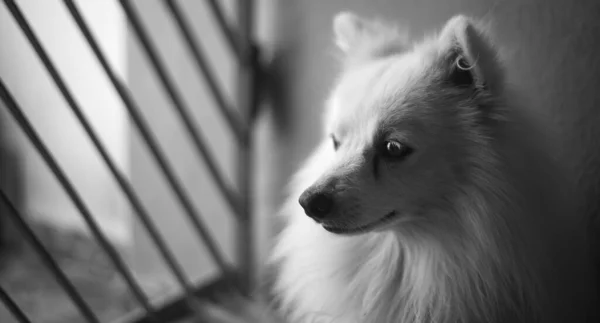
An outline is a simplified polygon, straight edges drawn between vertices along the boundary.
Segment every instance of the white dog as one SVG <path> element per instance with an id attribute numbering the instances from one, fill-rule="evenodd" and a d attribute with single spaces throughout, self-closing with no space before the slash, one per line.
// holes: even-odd
<path id="1" fill-rule="evenodd" d="M 291 197 L 283 212 L 288 222 L 279 239 L 273 255 L 279 270 L 273 290 L 280 304 L 278 312 L 286 322 L 298 323 L 336 322 L 345 323 L 545 323 L 597 322 L 595 284 L 586 231 L 574 215 L 570 195 L 574 190 L 552 157 L 552 151 L 523 108 L 526 103 L 504 80 L 511 66 L 503 66 L 496 49 L 479 23 L 463 16 L 457 16 L 448 21 L 440 33 L 415 44 L 409 44 L 404 35 L 394 28 L 381 23 L 364 20 L 350 13 L 339 13 L 334 20 L 336 43 L 344 54 L 344 69 L 327 103 L 324 139 L 293 182 Z M 257 310 L 257 303 L 244 304 L 243 316 Z M 245 316 L 248 321 L 261 322 L 272 319 Z"/>

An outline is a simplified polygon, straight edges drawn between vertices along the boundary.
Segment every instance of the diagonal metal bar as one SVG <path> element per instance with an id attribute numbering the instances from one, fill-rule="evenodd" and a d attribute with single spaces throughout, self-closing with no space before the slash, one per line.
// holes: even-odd
<path id="1" fill-rule="evenodd" d="M 196 151 L 204 161 L 213 179 L 236 215 L 240 213 L 239 199 L 229 187 L 220 172 L 205 142 L 193 123 L 193 119 L 180 96 L 176 90 L 173 82 L 168 75 L 163 63 L 158 56 L 156 49 L 141 23 L 141 20 L 128 0 L 120 0 L 120 2 L 133 30 L 143 47 L 162 84 L 196 148 Z M 235 135 L 238 142 L 243 142 L 246 130 L 236 127 L 232 127 Z"/>
<path id="2" fill-rule="evenodd" d="M 43 244 L 35 235 L 28 225 L 23 219 L 23 217 L 6 195 L 4 191 L 0 189 L 0 198 L 9 211 L 7 215 L 15 224 L 17 228 L 23 235 L 23 236 L 31 245 L 44 264 L 55 277 L 60 286 L 63 288 L 87 322 L 96 323 L 101 323 L 87 303 L 82 297 L 70 281 L 51 255 L 46 249 Z M 10 310 L 18 310 L 18 306 Z"/>
<path id="3" fill-rule="evenodd" d="M 196 210 L 175 173 L 165 156 L 150 128 L 128 90 L 117 76 L 113 69 L 108 62 L 106 56 L 101 50 L 97 41 L 90 33 L 83 34 L 92 50 L 124 104 L 134 124 L 139 131 L 143 140 L 148 147 L 159 167 L 180 203 L 184 209 L 185 213 L 207 248 L 213 259 L 217 264 L 222 272 L 226 274 L 230 272 L 229 268 L 214 240 L 203 222 L 200 218 L 200 213 Z"/>
<path id="4" fill-rule="evenodd" d="M 217 0 L 206 0 L 213 15 L 217 20 L 220 29 L 223 34 L 230 49 L 239 60 L 243 54 L 239 48 L 238 40 L 239 38 L 234 31 L 230 26 L 220 6 L 217 2 Z M 173 0 L 166 0 L 169 1 L 175 1 Z"/>
<path id="5" fill-rule="evenodd" d="M 141 288 L 134 278 L 131 272 L 119 254 L 101 230 L 86 204 L 85 204 L 77 191 L 35 130 L 5 86 L 3 81 L 0 78 L 0 96 L 5 103 L 10 113 L 28 137 L 52 172 L 75 205 L 91 232 L 93 236 L 98 242 L 133 293 L 134 296 L 149 314 L 153 313 L 154 309 L 144 294 Z"/>
<path id="6" fill-rule="evenodd" d="M 199 71 L 199 74 L 203 75 L 220 111 L 234 129 L 244 129 L 245 125 L 240 119 L 240 116 L 234 112 L 228 104 L 218 85 L 213 72 L 206 58 L 205 52 L 200 44 L 193 35 L 192 30 L 181 9 L 177 2 L 172 0 L 164 0 L 168 10 L 171 14 L 177 25 L 183 37 L 188 48 L 194 57 L 194 61 Z M 241 132 L 246 133 L 246 129 Z"/>
<path id="7" fill-rule="evenodd" d="M 77 104 L 61 78 L 52 64 L 48 64 L 52 70 L 51 74 L 56 84 L 60 84 L 59 88 L 74 113 L 103 159 L 115 179 L 132 206 L 138 218 L 150 236 L 164 261 L 177 281 L 188 295 L 192 295 L 193 289 L 182 269 L 159 232 L 149 213 L 142 203 L 141 200 L 125 177 L 120 171 L 88 121 Z M 91 33 L 80 12 L 72 0 L 64 0 L 64 2 L 79 28 L 86 38 L 91 37 Z"/>
<path id="8" fill-rule="evenodd" d="M 0 286 L 0 300 L 4 303 L 6 307 L 20 323 L 32 323 L 32 322 L 14 300 L 10 296 L 2 286 Z"/>

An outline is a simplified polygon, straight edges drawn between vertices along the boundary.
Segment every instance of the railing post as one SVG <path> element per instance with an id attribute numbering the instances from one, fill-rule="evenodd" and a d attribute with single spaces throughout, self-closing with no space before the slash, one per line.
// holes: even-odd
<path id="1" fill-rule="evenodd" d="M 237 5 L 238 48 L 240 53 L 238 64 L 237 104 L 239 104 L 241 115 L 246 125 L 245 129 L 249 129 L 244 141 L 240 145 L 238 160 L 238 182 L 241 198 L 241 215 L 238 224 L 237 250 L 240 272 L 239 284 L 242 291 L 248 295 L 254 289 L 253 282 L 256 274 L 255 265 L 254 234 L 254 224 L 252 211 L 253 207 L 252 203 L 253 163 L 252 149 L 253 145 L 253 129 L 252 125 L 257 103 L 255 98 L 259 89 L 254 81 L 260 67 L 258 63 L 258 52 L 253 41 L 253 32 L 254 0 L 238 0 Z"/>

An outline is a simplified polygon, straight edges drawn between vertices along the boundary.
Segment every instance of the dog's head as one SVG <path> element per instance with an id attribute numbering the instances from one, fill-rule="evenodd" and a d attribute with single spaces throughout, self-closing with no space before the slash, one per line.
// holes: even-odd
<path id="1" fill-rule="evenodd" d="M 431 211 L 448 209 L 453 200 L 477 173 L 482 158 L 481 151 L 487 143 L 492 121 L 498 119 L 499 114 L 494 99 L 502 90 L 502 71 L 495 51 L 479 26 L 465 16 L 457 16 L 448 21 L 440 33 L 414 45 L 408 46 L 406 38 L 394 28 L 375 22 L 364 20 L 350 13 L 340 13 L 334 19 L 336 43 L 345 56 L 345 69 L 337 83 L 327 104 L 326 126 L 332 158 L 320 165 L 322 174 L 300 197 L 299 201 L 306 213 L 330 232 L 345 234 L 368 232 L 394 227 L 403 221 L 426 220 Z"/>

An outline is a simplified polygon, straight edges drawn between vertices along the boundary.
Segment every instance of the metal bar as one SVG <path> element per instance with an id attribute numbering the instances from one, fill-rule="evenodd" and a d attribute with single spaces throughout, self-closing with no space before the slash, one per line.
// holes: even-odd
<path id="1" fill-rule="evenodd" d="M 200 215 L 191 202 L 182 185 L 176 177 L 172 167 L 166 158 L 150 128 L 128 90 L 117 76 L 113 69 L 109 64 L 105 54 L 103 53 L 94 37 L 89 33 L 84 35 L 93 52 L 122 100 L 134 124 L 139 131 L 143 140 L 148 147 L 150 151 L 177 198 L 180 202 L 188 218 L 208 249 L 213 259 L 224 273 L 229 273 L 229 269 L 227 264 L 221 255 L 219 249 L 199 216 Z"/>
<path id="2" fill-rule="evenodd" d="M 18 305 L 10 296 L 4 289 L 1 285 L 0 288 L 0 300 L 4 303 L 6 308 L 10 311 L 17 320 L 22 323 L 31 323 L 31 321 Z"/>
<path id="3" fill-rule="evenodd" d="M 15 224 L 18 230 L 22 233 L 24 238 L 28 241 L 52 274 L 53 274 L 59 284 L 65 291 L 87 322 L 96 323 L 101 323 L 97 317 L 86 302 L 82 297 L 50 254 L 45 248 L 43 244 L 35 235 L 28 225 L 23 219 L 23 217 L 6 195 L 4 191 L 0 189 L 0 198 L 7 207 L 8 210 L 7 215 Z M 4 100 L 4 95 L 1 96 Z"/>
<path id="4" fill-rule="evenodd" d="M 141 23 L 141 20 L 128 0 L 119 0 L 137 37 L 141 43 L 172 103 L 195 146 L 197 152 L 205 162 L 213 179 L 227 200 L 235 215 L 240 212 L 239 205 L 239 199 L 228 186 L 225 180 L 222 176 L 208 148 L 201 135 L 197 130 L 193 123 L 193 119 L 176 90 L 173 82 L 169 77 L 163 64 L 158 56 L 157 52 L 149 37 Z M 245 136 L 244 130 L 232 127 L 237 141 L 241 142 Z"/>
<path id="5" fill-rule="evenodd" d="M 241 58 L 242 54 L 239 48 L 238 41 L 238 37 L 230 27 L 224 14 L 216 0 L 207 0 L 207 2 L 213 15 L 217 20 L 217 22 L 223 34 L 230 49 L 239 60 Z"/>
<path id="6" fill-rule="evenodd" d="M 58 164 L 29 121 L 21 111 L 16 102 L 5 86 L 3 81 L 0 78 L 0 96 L 5 103 L 12 116 L 29 138 L 52 172 L 73 202 L 85 221 L 95 239 L 96 239 L 126 283 L 132 291 L 134 296 L 147 312 L 151 314 L 154 310 L 130 271 L 118 253 L 103 233 L 96 222 L 88 208 L 62 169 Z M 9 9 L 13 11 L 16 6 Z"/>
<path id="7" fill-rule="evenodd" d="M 240 265 L 241 281 L 240 281 L 242 292 L 250 293 L 254 288 L 253 281 L 255 273 L 254 258 L 254 243 L 251 195 L 252 191 L 252 173 L 253 167 L 252 144 L 253 139 L 250 133 L 239 149 L 238 162 L 238 181 L 242 198 L 242 206 L 243 212 L 238 229 L 238 257 Z M 241 55 L 238 68 L 238 102 L 247 124 L 251 127 L 253 123 L 252 117 L 258 88 L 254 81 L 258 72 L 257 51 L 252 41 L 254 0 L 238 0 L 237 9 L 239 36 L 239 48 Z"/>
<path id="8" fill-rule="evenodd" d="M 71 109 L 72 109 L 112 174 L 132 206 L 138 218 L 148 233 L 163 259 L 166 264 L 175 278 L 187 294 L 191 296 L 192 292 L 192 287 L 184 272 L 159 232 L 149 213 L 142 203 L 141 200 L 125 177 L 120 171 L 101 142 L 86 118 L 80 109 L 76 104 L 66 87 L 61 87 L 64 96 L 70 104 Z M 81 15 L 77 7 L 72 0 L 64 0 L 64 2 L 86 40 L 91 37 L 91 31 Z M 57 74 L 52 74 L 58 77 L 54 80 L 58 84 L 63 84 L 63 82 Z"/>
<path id="9" fill-rule="evenodd" d="M 188 48 L 192 54 L 197 67 L 199 70 L 199 74 L 203 75 L 220 111 L 228 121 L 230 126 L 235 128 L 231 130 L 243 129 L 241 134 L 246 134 L 245 124 L 240 121 L 240 116 L 235 113 L 228 104 L 224 96 L 219 88 L 213 72 L 210 67 L 203 50 L 200 44 L 193 35 L 192 30 L 177 2 L 173 0 L 163 0 L 176 23 L 183 37 Z"/>

